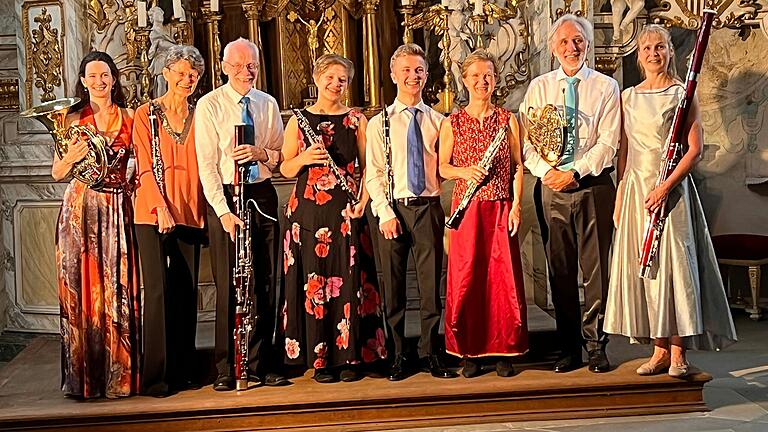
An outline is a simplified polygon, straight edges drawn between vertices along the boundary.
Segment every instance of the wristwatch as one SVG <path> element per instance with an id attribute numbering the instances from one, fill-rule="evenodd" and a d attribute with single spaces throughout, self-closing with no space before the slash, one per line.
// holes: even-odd
<path id="1" fill-rule="evenodd" d="M 570 171 L 573 175 L 574 181 L 579 181 L 581 176 L 580 176 L 579 172 L 575 169 L 570 169 Z"/>

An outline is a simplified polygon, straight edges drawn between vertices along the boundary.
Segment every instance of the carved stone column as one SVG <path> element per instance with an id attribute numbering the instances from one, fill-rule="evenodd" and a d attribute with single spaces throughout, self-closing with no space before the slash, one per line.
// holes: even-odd
<path id="1" fill-rule="evenodd" d="M 381 106 L 381 97 L 380 93 L 381 81 L 380 67 L 378 45 L 378 31 L 375 17 L 377 8 L 379 4 L 379 0 L 363 0 L 363 34 L 364 42 L 363 47 L 364 63 L 364 75 L 365 83 L 364 88 L 366 107 L 371 108 Z"/>
<path id="2" fill-rule="evenodd" d="M 242 8 L 245 13 L 248 24 L 249 39 L 258 46 L 259 52 L 259 75 L 256 82 L 256 87 L 259 89 L 265 89 L 267 80 L 266 79 L 266 73 L 264 65 L 264 60 L 263 47 L 260 36 L 259 19 L 264 0 L 248 0 L 243 3 Z"/>
<path id="3" fill-rule="evenodd" d="M 222 20 L 222 15 L 218 12 L 213 12 L 209 9 L 202 9 L 202 20 L 205 25 L 207 36 L 206 45 L 209 62 L 206 64 L 208 80 L 212 90 L 222 85 L 220 56 L 221 48 L 218 23 Z"/>

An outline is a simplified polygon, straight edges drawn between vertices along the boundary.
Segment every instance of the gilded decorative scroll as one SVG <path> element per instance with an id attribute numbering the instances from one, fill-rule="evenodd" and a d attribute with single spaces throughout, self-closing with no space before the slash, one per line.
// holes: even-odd
<path id="1" fill-rule="evenodd" d="M 19 83 L 17 79 L 13 78 L 14 79 L 4 79 L 0 80 L 0 110 L 9 110 L 14 111 L 19 109 Z"/>
<path id="2" fill-rule="evenodd" d="M 668 26 L 673 26 L 697 31 L 700 25 L 700 16 L 704 8 L 710 8 L 716 11 L 717 15 L 714 21 L 714 28 L 740 28 L 748 26 L 761 26 L 761 21 L 768 11 L 764 10 L 764 2 L 757 0 L 658 0 L 659 7 L 651 10 L 649 14 L 653 21 Z"/>
<path id="3" fill-rule="evenodd" d="M 280 104 L 282 108 L 301 107 L 302 91 L 309 83 L 307 79 L 309 71 L 302 56 L 302 46 L 306 43 L 301 22 L 294 23 L 290 21 L 284 16 L 278 19 L 278 25 L 280 38 L 279 51 L 281 60 L 280 65 L 281 71 L 280 75 L 281 79 L 281 96 Z"/>
<path id="4" fill-rule="evenodd" d="M 26 69 L 25 90 L 27 107 L 32 106 L 33 102 L 33 87 L 40 90 L 40 101 L 48 101 L 57 98 L 55 90 L 63 86 L 66 93 L 66 86 L 62 78 L 62 68 L 64 27 L 63 21 L 59 21 L 61 28 L 56 28 L 53 22 L 53 17 L 48 11 L 48 7 L 54 7 L 61 11 L 61 5 L 57 2 L 44 1 L 25 3 L 22 8 L 22 27 L 25 51 Z M 40 8 L 37 14 L 32 18 L 31 10 Z M 36 24 L 36 28 L 31 27 Z"/>

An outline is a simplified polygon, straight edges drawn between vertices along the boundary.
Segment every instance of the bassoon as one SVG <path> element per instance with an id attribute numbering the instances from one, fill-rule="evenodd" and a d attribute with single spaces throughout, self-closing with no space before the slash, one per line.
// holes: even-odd
<path id="1" fill-rule="evenodd" d="M 694 96 L 710 34 L 716 12 L 705 8 L 703 12 L 701 25 L 686 78 L 685 93 L 678 105 L 675 113 L 669 135 L 664 148 L 660 168 L 655 187 L 659 187 L 663 182 L 667 180 L 679 163 L 683 152 L 683 135 Z M 639 276 L 643 278 L 652 278 L 652 270 L 657 259 L 658 252 L 666 217 L 666 197 L 656 209 L 647 213 L 645 229 L 639 262 L 640 266 Z"/>
<path id="2" fill-rule="evenodd" d="M 239 164 L 235 161 L 234 189 L 233 198 L 236 216 L 243 221 L 243 226 L 235 224 L 235 243 L 234 254 L 236 261 L 233 270 L 233 278 L 235 309 L 233 337 L 234 337 L 234 364 L 236 384 L 236 391 L 246 390 L 248 386 L 248 375 L 249 339 L 254 326 L 254 318 L 252 314 L 252 288 L 253 278 L 251 234 L 251 212 L 244 192 L 243 181 L 246 176 L 247 164 Z M 235 125 L 235 145 L 241 145 L 245 143 L 245 125 Z"/>

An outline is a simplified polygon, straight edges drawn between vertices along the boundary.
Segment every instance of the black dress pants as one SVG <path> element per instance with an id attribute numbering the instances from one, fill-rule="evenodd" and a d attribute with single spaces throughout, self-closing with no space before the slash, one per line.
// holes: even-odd
<path id="1" fill-rule="evenodd" d="M 139 224 L 135 227 L 139 249 L 144 291 L 142 378 L 142 390 L 149 393 L 165 393 L 193 378 L 194 374 L 195 344 L 197 317 L 197 290 L 200 248 L 203 237 L 203 229 L 178 225 L 168 234 L 160 234 L 156 225 Z"/>
<path id="2" fill-rule="evenodd" d="M 268 219 L 251 206 L 251 236 L 253 277 L 252 316 L 256 317 L 254 326 L 250 333 L 248 367 L 250 372 L 262 376 L 277 369 L 277 356 L 272 339 L 276 328 L 275 312 L 276 308 L 276 260 L 278 252 L 277 238 L 279 229 L 278 223 Z M 216 312 L 214 357 L 218 373 L 222 375 L 232 375 L 234 366 L 234 315 L 235 311 L 234 290 L 232 275 L 236 260 L 234 253 L 234 245 L 229 235 L 223 228 L 220 220 L 210 205 L 207 212 L 212 270 L 216 289 Z M 253 199 L 265 214 L 277 218 L 277 194 L 270 180 L 244 186 L 245 200 Z M 234 205 L 232 199 L 233 187 L 225 184 L 224 190 L 228 205 L 234 214 Z"/>
<path id="3" fill-rule="evenodd" d="M 386 316 L 393 338 L 396 355 L 404 354 L 405 333 L 406 291 L 406 276 L 409 254 L 413 252 L 420 299 L 420 323 L 421 331 L 418 349 L 419 357 L 437 354 L 438 330 L 441 313 L 441 305 L 439 293 L 443 253 L 444 211 L 438 198 L 432 199 L 422 198 L 415 204 L 396 203 L 394 209 L 403 232 L 396 239 L 388 240 L 379 234 L 378 247 L 383 276 Z"/>
<path id="4" fill-rule="evenodd" d="M 616 189 L 609 174 L 610 168 L 597 176 L 586 176 L 579 181 L 579 187 L 571 191 L 556 192 L 538 182 L 534 192 L 547 258 L 552 298 L 555 309 L 557 328 L 562 348 L 566 352 L 579 352 L 584 344 L 588 351 L 604 348 L 608 340 L 603 330 L 609 271 L 609 252 L 612 241 L 613 227 L 612 215 L 615 203 Z M 579 283 L 578 279 L 579 265 L 583 276 L 585 309 L 581 310 L 579 298 Z"/>

